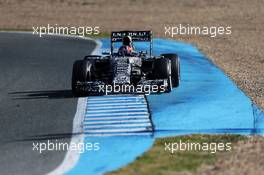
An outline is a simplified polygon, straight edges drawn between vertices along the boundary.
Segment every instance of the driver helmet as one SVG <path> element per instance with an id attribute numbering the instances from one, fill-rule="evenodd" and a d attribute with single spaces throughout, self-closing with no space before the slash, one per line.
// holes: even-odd
<path id="1" fill-rule="evenodd" d="M 123 39 L 123 45 L 126 46 L 132 47 L 132 40 L 131 36 L 125 36 Z"/>

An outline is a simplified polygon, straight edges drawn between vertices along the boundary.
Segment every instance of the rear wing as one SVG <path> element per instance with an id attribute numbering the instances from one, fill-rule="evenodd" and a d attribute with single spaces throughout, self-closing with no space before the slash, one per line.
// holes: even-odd
<path id="1" fill-rule="evenodd" d="M 116 32 L 111 32 L 111 42 L 122 42 L 124 36 L 131 36 L 132 40 L 133 41 L 138 42 L 142 41 L 140 42 L 151 42 L 152 38 L 152 32 L 150 31 L 114 31 Z"/>
<path id="2" fill-rule="evenodd" d="M 113 48 L 114 50 L 113 43 L 118 42 L 122 42 L 124 36 L 129 36 L 131 37 L 133 42 L 150 42 L 150 57 L 152 54 L 152 31 L 113 31 L 115 32 L 111 32 L 111 53 L 113 53 Z"/>

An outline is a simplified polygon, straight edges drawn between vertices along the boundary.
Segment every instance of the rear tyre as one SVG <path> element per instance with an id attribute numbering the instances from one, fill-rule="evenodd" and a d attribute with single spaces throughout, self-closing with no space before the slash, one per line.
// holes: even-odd
<path id="1" fill-rule="evenodd" d="M 81 96 L 84 95 L 85 91 L 82 89 L 77 88 L 77 83 L 79 82 L 92 81 L 93 77 L 94 63 L 89 60 L 78 60 L 73 63 L 72 79 L 72 90 L 73 94 L 77 96 Z"/>
<path id="2" fill-rule="evenodd" d="M 164 56 L 162 57 L 167 58 L 171 60 L 171 73 L 172 87 L 178 87 L 180 82 L 180 61 L 179 57 L 175 54 L 163 54 L 160 56 Z"/>
<path id="3" fill-rule="evenodd" d="M 155 79 L 165 79 L 167 82 L 167 87 L 165 91 L 166 92 L 170 92 L 172 90 L 172 86 L 171 71 L 171 63 L 170 59 L 166 58 L 162 59 L 158 59 L 154 61 L 154 75 Z"/>

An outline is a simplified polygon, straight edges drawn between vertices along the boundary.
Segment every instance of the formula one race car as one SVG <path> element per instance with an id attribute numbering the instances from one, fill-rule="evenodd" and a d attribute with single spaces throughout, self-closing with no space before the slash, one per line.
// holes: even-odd
<path id="1" fill-rule="evenodd" d="M 152 31 L 120 31 L 111 33 L 111 51 L 102 53 L 105 56 L 97 55 L 93 55 L 85 56 L 83 60 L 76 60 L 73 65 L 72 78 L 72 90 L 74 94 L 78 96 L 85 95 L 99 95 L 121 93 L 153 93 L 170 92 L 175 87 L 179 87 L 180 73 L 180 60 L 176 54 L 163 54 L 157 57 L 152 56 Z M 132 42 L 149 42 L 149 51 L 144 51 L 134 52 Z M 117 52 L 114 51 L 114 43 L 118 43 L 123 42 L 123 44 Z"/>

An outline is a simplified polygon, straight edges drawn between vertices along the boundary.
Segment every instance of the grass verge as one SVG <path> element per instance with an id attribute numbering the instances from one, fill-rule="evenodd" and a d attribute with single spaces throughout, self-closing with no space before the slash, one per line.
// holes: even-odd
<path id="1" fill-rule="evenodd" d="M 239 135 L 191 135 L 189 136 L 185 136 L 162 138 L 156 140 L 153 147 L 148 151 L 138 158 L 132 163 L 127 166 L 115 171 L 108 173 L 108 175 L 121 175 L 125 174 L 130 175 L 138 174 L 143 175 L 148 175 L 173 174 L 177 172 L 188 171 L 192 172 L 196 172 L 197 168 L 203 164 L 212 165 L 216 160 L 217 157 L 228 152 L 218 152 L 214 154 L 209 152 L 203 151 L 177 151 L 173 153 L 173 154 L 165 150 L 165 143 L 185 142 L 194 143 L 232 143 L 232 147 L 239 141 L 248 139 L 247 137 Z"/>

